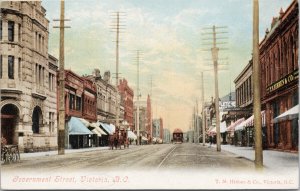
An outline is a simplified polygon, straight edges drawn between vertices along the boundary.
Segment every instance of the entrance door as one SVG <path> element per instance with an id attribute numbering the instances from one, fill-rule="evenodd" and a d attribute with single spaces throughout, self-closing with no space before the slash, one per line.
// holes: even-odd
<path id="1" fill-rule="evenodd" d="M 17 122 L 18 122 L 19 118 L 19 111 L 17 107 L 15 105 L 11 104 L 6 104 L 8 105 L 4 105 L 1 110 L 1 136 L 5 138 L 8 145 L 9 144 L 17 144 L 17 140 L 14 140 L 14 136 Z"/>

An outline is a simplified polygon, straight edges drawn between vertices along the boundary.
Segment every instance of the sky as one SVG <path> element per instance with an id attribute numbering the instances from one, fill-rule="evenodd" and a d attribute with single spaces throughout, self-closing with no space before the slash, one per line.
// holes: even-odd
<path id="1" fill-rule="evenodd" d="M 124 24 L 120 37 L 119 60 L 119 69 L 120 77 L 126 79 L 136 94 L 137 86 L 137 79 L 136 50 L 142 51 L 140 62 L 140 84 L 141 100 L 146 100 L 148 94 L 152 95 L 153 118 L 163 117 L 165 127 L 172 131 L 176 128 L 180 128 L 184 131 L 189 130 L 192 120 L 192 114 L 198 100 L 199 114 L 201 106 L 201 71 L 204 71 L 204 87 L 205 101 L 209 101 L 214 94 L 214 82 L 211 57 L 211 51 L 204 51 L 211 48 L 210 42 L 212 25 L 220 27 L 216 32 L 226 32 L 218 34 L 219 42 L 226 43 L 218 46 L 226 48 L 219 53 L 221 71 L 219 71 L 219 93 L 220 97 L 227 95 L 230 91 L 234 91 L 234 80 L 247 64 L 251 58 L 252 48 L 252 0 L 65 0 L 65 18 L 72 20 L 65 23 L 72 28 L 65 29 L 65 68 L 70 69 L 80 75 L 89 74 L 96 68 L 100 69 L 102 76 L 106 70 L 110 70 L 111 74 L 116 73 L 115 57 L 116 59 L 115 45 L 116 33 L 110 29 L 115 22 L 112 16 L 117 11 L 121 12 L 121 19 Z M 46 18 L 50 21 L 49 30 L 49 53 L 58 58 L 59 52 L 59 30 L 52 27 L 59 25 L 52 19 L 59 19 L 60 13 L 60 0 L 45 0 L 41 2 L 46 11 Z M 292 0 L 260 0 L 260 40 L 264 37 L 266 29 L 270 27 L 273 17 L 278 17 L 281 7 L 284 11 L 291 4 Z M 112 78 L 112 83 L 115 84 L 115 78 Z"/>

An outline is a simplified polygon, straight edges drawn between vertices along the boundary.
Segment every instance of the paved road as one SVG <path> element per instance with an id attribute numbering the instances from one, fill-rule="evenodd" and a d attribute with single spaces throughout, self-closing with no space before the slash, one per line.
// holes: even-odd
<path id="1" fill-rule="evenodd" d="M 93 150 L 86 150 L 83 152 L 69 152 L 64 155 L 59 155 L 40 156 L 36 153 L 31 155 L 29 154 L 18 163 L 1 166 L 1 187 L 4 189 L 35 189 L 39 190 L 44 189 L 107 189 L 218 189 L 252 189 L 259 188 L 261 189 L 272 188 L 282 189 L 298 187 L 298 170 L 285 172 L 282 168 L 279 173 L 271 173 L 267 171 L 257 173 L 254 169 L 254 165 L 253 161 L 227 151 L 217 152 L 215 148 L 211 148 L 197 144 L 183 143 L 185 144 L 171 144 L 153 145 L 133 146 L 128 149 L 118 150 Z"/>
<path id="2" fill-rule="evenodd" d="M 212 169 L 221 168 L 230 169 L 234 168 L 239 169 L 253 169 L 253 162 L 238 157 L 228 152 L 223 152 L 219 153 L 214 150 L 194 144 L 184 143 L 186 144 L 172 144 L 152 145 L 136 146 L 128 149 L 116 150 L 105 150 L 76 153 L 70 153 L 58 156 L 58 155 L 38 157 L 33 157 L 22 159 L 20 163 L 5 165 L 2 166 L 2 172 L 14 170 L 31 170 L 43 172 L 45 171 L 50 172 L 62 171 L 95 170 L 148 170 L 152 171 L 159 170 L 186 169 Z"/>

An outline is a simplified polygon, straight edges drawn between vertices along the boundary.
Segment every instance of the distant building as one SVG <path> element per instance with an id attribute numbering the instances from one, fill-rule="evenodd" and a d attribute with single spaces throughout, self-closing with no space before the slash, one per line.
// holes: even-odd
<path id="1" fill-rule="evenodd" d="M 139 129 L 140 135 L 141 135 L 147 138 L 148 137 L 148 133 L 149 133 L 146 128 L 147 124 L 147 114 L 146 112 L 147 110 L 145 102 L 140 101 L 139 110 Z M 136 120 L 137 114 L 137 108 L 135 104 L 134 109 L 134 122 L 135 120 L 134 128 L 134 132 L 137 132 L 137 128 L 136 124 L 137 124 Z"/>
<path id="2" fill-rule="evenodd" d="M 147 111 L 146 109 L 147 121 L 146 130 L 149 134 L 150 138 L 152 135 L 151 136 L 152 126 L 152 112 L 151 99 L 150 95 L 148 95 L 147 100 Z"/>
<path id="3" fill-rule="evenodd" d="M 163 141 L 163 119 L 161 118 L 157 119 L 153 119 L 153 129 L 152 134 L 153 132 L 153 137 L 158 137 L 162 139 Z"/>
<path id="4" fill-rule="evenodd" d="M 163 141 L 165 143 L 170 143 L 171 141 L 171 134 L 169 129 L 164 128 L 163 131 L 164 131 L 163 136 L 164 136 Z"/>
<path id="5" fill-rule="evenodd" d="M 119 85 L 119 92 L 121 96 L 122 101 L 124 104 L 124 120 L 129 124 L 129 128 L 132 130 L 133 130 L 134 122 L 134 108 L 133 104 L 134 94 L 133 89 L 129 87 L 128 83 L 126 79 L 121 79 Z"/>

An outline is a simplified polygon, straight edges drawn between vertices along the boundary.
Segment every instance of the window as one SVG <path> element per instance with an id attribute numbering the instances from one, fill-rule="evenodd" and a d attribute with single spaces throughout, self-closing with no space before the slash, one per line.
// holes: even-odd
<path id="1" fill-rule="evenodd" d="M 81 110 L 81 97 L 76 96 L 76 110 L 79 111 Z"/>
<path id="2" fill-rule="evenodd" d="M 54 117 L 54 112 L 49 112 L 49 132 L 54 132 L 54 120 L 55 122 Z"/>
<path id="3" fill-rule="evenodd" d="M 21 58 L 18 58 L 18 78 L 21 79 Z"/>
<path id="4" fill-rule="evenodd" d="M 9 79 L 14 79 L 14 56 L 8 56 L 8 75 Z"/>
<path id="5" fill-rule="evenodd" d="M 69 105 L 69 109 L 75 110 L 73 109 L 75 109 L 75 95 L 71 94 L 70 95 Z"/>
<path id="6" fill-rule="evenodd" d="M 18 24 L 18 41 L 21 42 L 21 24 Z"/>
<path id="7" fill-rule="evenodd" d="M 14 22 L 12 21 L 8 21 L 8 41 L 13 42 L 14 40 Z"/>

